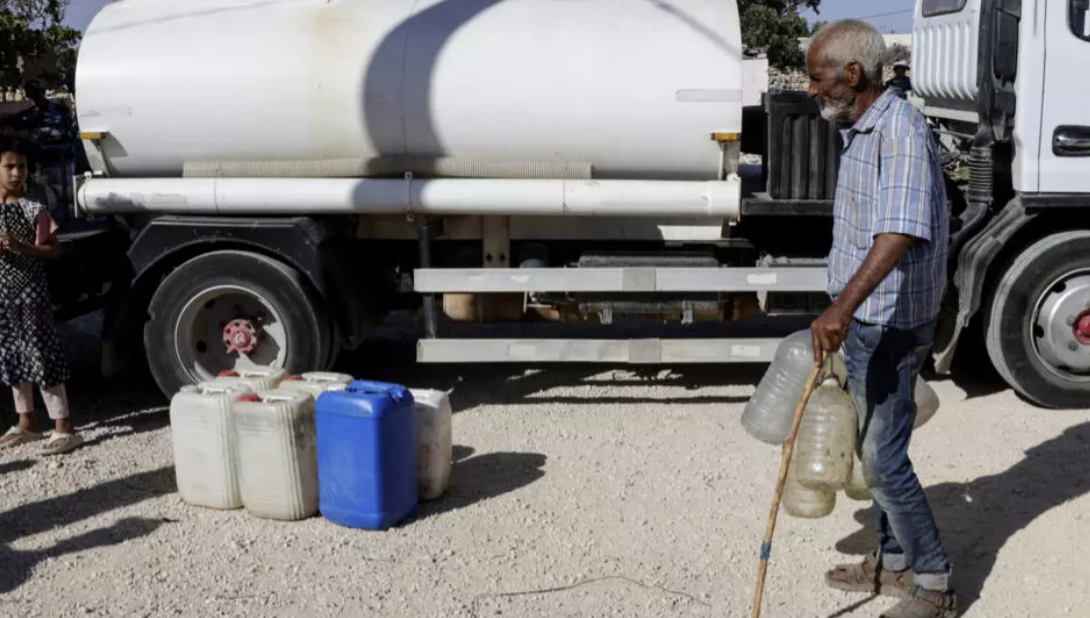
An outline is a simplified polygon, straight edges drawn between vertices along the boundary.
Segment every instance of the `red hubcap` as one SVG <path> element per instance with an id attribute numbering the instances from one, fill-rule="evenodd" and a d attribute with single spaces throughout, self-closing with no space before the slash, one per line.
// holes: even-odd
<path id="1" fill-rule="evenodd" d="M 224 329 L 223 334 L 223 341 L 229 353 L 236 353 L 248 355 L 254 351 L 260 342 L 258 331 L 250 320 L 240 319 L 232 320 Z"/>
<path id="2" fill-rule="evenodd" d="M 1084 312 L 1077 320 L 1074 329 L 1074 333 L 1077 340 L 1084 345 L 1090 345 L 1090 312 Z"/>

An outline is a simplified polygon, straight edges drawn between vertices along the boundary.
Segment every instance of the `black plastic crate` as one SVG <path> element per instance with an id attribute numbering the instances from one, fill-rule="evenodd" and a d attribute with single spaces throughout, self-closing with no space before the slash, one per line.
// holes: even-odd
<path id="1" fill-rule="evenodd" d="M 834 197 L 843 143 L 838 126 L 823 119 L 816 101 L 810 98 L 805 91 L 775 91 L 764 95 L 764 105 L 767 121 L 767 147 L 764 160 L 767 177 L 767 192 L 772 199 L 798 200 L 830 200 Z"/>

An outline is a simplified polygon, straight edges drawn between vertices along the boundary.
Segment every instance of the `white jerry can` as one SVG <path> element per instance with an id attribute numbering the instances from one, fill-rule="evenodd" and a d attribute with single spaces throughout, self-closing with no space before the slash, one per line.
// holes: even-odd
<path id="1" fill-rule="evenodd" d="M 452 411 L 448 393 L 442 391 L 410 389 L 414 398 L 415 428 L 417 444 L 417 471 L 419 499 L 424 501 L 435 500 L 442 496 L 448 487 L 452 471 Z"/>
<path id="2" fill-rule="evenodd" d="M 195 386 L 184 386 L 172 399 L 170 409 L 172 444 L 177 485 L 182 499 L 190 505 L 219 509 L 234 509 L 242 507 L 238 476 L 237 455 L 232 432 L 231 406 L 239 399 L 252 394 L 252 390 L 243 384 L 219 384 L 206 382 Z"/>
<path id="3" fill-rule="evenodd" d="M 343 391 L 355 379 L 347 374 L 319 372 L 310 372 L 297 376 L 287 376 L 280 382 L 279 389 L 290 390 L 307 393 L 313 396 L 315 400 L 323 393 L 331 391 Z"/>
<path id="4" fill-rule="evenodd" d="M 317 514 L 319 506 L 317 455 L 314 398 L 308 393 L 292 390 L 278 389 L 235 401 L 232 408 L 235 443 L 237 448 L 241 499 L 248 513 L 260 518 L 291 521 L 305 519 Z"/>
<path id="5" fill-rule="evenodd" d="M 213 383 L 224 384 L 242 384 L 247 386 L 255 393 L 260 394 L 277 388 L 280 382 L 285 376 L 285 371 L 280 368 L 256 366 L 243 368 L 221 372 L 213 381 Z"/>

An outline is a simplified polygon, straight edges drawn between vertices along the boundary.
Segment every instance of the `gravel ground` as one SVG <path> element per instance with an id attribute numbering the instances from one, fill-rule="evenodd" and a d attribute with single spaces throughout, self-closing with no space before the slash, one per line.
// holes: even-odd
<path id="1" fill-rule="evenodd" d="M 294 524 L 253 519 L 242 511 L 220 512 L 187 507 L 175 492 L 165 403 L 146 379 L 106 385 L 94 381 L 93 325 L 79 324 L 68 330 L 78 376 L 70 391 L 91 444 L 58 461 L 42 459 L 31 446 L 0 454 L 0 616 L 404 616 L 408 617 L 587 616 L 709 617 L 749 615 L 759 547 L 779 461 L 779 450 L 750 440 L 737 421 L 761 369 L 750 367 L 696 367 L 638 372 L 603 368 L 413 367 L 411 345 L 390 341 L 343 360 L 344 368 L 365 376 L 454 389 L 456 460 L 452 485 L 445 499 L 423 506 L 413 520 L 387 533 L 370 533 L 340 528 L 318 518 Z M 1090 476 L 1085 473 L 1090 437 L 1087 413 L 1034 410 L 988 377 L 935 383 L 944 407 L 913 443 L 914 455 L 952 555 L 967 617 L 1085 616 L 1090 604 L 1090 569 L 1080 545 L 1090 532 Z M 833 516 L 812 522 L 781 515 L 766 593 L 765 616 L 818 617 L 875 616 L 892 602 L 825 590 L 820 577 L 836 561 L 853 560 L 872 546 L 867 504 L 841 499 Z"/>

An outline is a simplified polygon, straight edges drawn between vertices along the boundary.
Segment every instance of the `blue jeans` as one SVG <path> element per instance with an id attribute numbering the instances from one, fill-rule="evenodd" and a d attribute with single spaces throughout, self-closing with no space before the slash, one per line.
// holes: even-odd
<path id="1" fill-rule="evenodd" d="M 843 346 L 848 373 L 848 387 L 855 402 L 859 421 L 858 451 L 863 464 L 865 478 L 874 498 L 881 561 L 884 568 L 898 571 L 911 568 L 917 585 L 926 589 L 944 591 L 948 589 L 951 566 L 941 542 L 931 509 L 908 455 L 911 436 L 917 413 L 914 391 L 918 375 L 934 341 L 935 323 L 908 330 L 903 330 L 853 321 Z"/>

